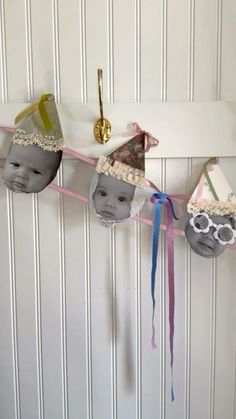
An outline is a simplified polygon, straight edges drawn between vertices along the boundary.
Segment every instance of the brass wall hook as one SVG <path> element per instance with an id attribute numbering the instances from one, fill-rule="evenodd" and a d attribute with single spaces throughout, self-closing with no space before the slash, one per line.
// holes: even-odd
<path id="1" fill-rule="evenodd" d="M 111 135 L 111 126 L 110 122 L 106 119 L 104 118 L 103 113 L 102 91 L 102 81 L 103 73 L 102 69 L 98 69 L 97 71 L 98 81 L 98 91 L 99 99 L 100 117 L 96 122 L 94 126 L 94 135 L 96 139 L 99 143 L 104 144 L 110 139 Z"/>

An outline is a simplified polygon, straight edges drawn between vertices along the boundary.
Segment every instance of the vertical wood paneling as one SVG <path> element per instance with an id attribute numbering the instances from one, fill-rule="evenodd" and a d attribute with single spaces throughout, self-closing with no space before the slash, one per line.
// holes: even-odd
<path id="1" fill-rule="evenodd" d="M 234 251 L 226 250 L 224 254 L 217 261 L 216 303 L 216 320 L 215 331 L 216 335 L 215 358 L 215 418 L 219 419 L 222 414 L 227 418 L 234 418 L 234 403 L 235 397 L 234 378 L 234 374 L 235 338 L 235 324 L 236 312 L 234 303 L 236 290 L 235 281 L 235 255 Z M 236 158 L 221 158 L 220 164 L 234 191 L 236 187 L 236 180 L 234 174 Z"/>
<path id="2" fill-rule="evenodd" d="M 166 94 L 169 101 L 186 101 L 188 97 L 188 70 L 189 26 L 189 0 L 181 0 L 177 2 L 174 0 L 168 0 L 167 7 L 167 75 L 166 86 L 167 90 Z"/>
<path id="3" fill-rule="evenodd" d="M 27 86 L 26 58 L 25 37 L 25 16 L 24 1 L 16 2 L 18 3 L 5 1 L 2 5 L 5 3 L 5 33 L 7 69 L 8 91 L 8 100 L 14 102 L 24 101 L 27 97 L 27 90 L 25 86 Z M 12 27 L 14 21 L 14 31 Z"/>
<path id="4" fill-rule="evenodd" d="M 141 17 L 141 46 L 140 44 L 141 52 L 141 97 L 142 101 L 160 101 L 161 97 L 161 61 L 162 41 L 161 28 L 162 4 L 161 0 L 153 2 L 147 2 L 141 1 L 141 11 L 140 9 Z"/>
<path id="5" fill-rule="evenodd" d="M 87 355 L 86 348 L 86 291 L 86 248 L 87 244 L 84 233 L 84 204 L 69 197 L 64 197 L 65 262 L 66 294 L 67 344 L 68 392 L 68 405 L 69 417 L 87 418 L 87 410 L 86 395 L 87 391 L 86 378 L 86 359 Z M 64 185 L 73 191 L 86 194 L 86 184 L 83 173 L 85 164 L 79 161 L 65 160 L 63 164 Z"/>
<path id="6" fill-rule="evenodd" d="M 34 268 L 35 290 L 35 326 L 36 348 L 37 375 L 38 399 L 38 415 L 39 419 L 42 419 L 44 416 L 44 402 L 43 391 L 44 393 L 43 384 L 43 376 L 42 353 L 42 326 L 41 303 L 41 283 L 40 260 L 40 253 L 39 248 L 40 244 L 39 231 L 38 199 L 37 194 L 34 194 L 32 200 L 33 221 L 34 247 Z"/>
<path id="7" fill-rule="evenodd" d="M 195 20 L 194 63 L 194 98 L 196 101 L 205 100 L 215 100 L 216 82 L 215 83 L 216 69 L 217 41 L 217 28 L 216 24 L 217 20 L 217 0 L 211 0 L 207 2 L 201 0 L 195 2 Z"/>
<path id="8" fill-rule="evenodd" d="M 0 188 L 1 199 L 0 202 L 0 211 L 1 215 L 0 220 L 0 225 L 2 241 L 0 256 L 0 263 L 2 271 L 1 280 L 0 307 L 0 319 L 1 329 L 0 352 L 1 356 L 0 373 L 1 377 L 0 394 L 0 399 L 1 411 L 4 412 L 4 417 L 7 419 L 16 418 L 19 403 L 18 402 L 18 380 L 16 378 L 18 358 L 14 356 L 13 348 L 17 346 L 16 335 L 14 335 L 14 331 L 17 327 L 13 325 L 16 323 L 15 314 L 12 310 L 14 306 L 14 296 L 13 289 L 11 264 L 9 263 L 9 259 L 12 254 L 11 250 L 10 239 L 11 234 L 7 235 L 10 228 L 10 216 L 7 206 L 7 193 L 5 187 L 1 181 Z"/>
<path id="9" fill-rule="evenodd" d="M 135 222 L 129 223 L 122 223 L 116 227 L 116 302 L 117 324 L 117 414 L 117 418 L 124 417 L 128 408 L 130 419 L 136 419 L 138 416 L 139 402 L 137 388 L 138 383 L 137 360 L 137 355 L 138 347 L 136 346 L 137 338 L 137 323 L 136 312 L 137 284 L 135 256 L 136 237 Z"/>
<path id="10" fill-rule="evenodd" d="M 167 99 L 167 0 L 162 0 L 162 20 L 161 24 L 162 24 L 161 28 L 162 32 L 161 56 L 161 99 L 164 103 Z"/>
<path id="11" fill-rule="evenodd" d="M 6 35 L 5 14 L 5 1 L 3 0 L 0 3 L 0 39 L 1 43 L 0 56 L 0 62 L 1 66 L 0 70 L 1 78 L 1 99 L 3 103 L 6 103 L 8 99 L 8 95 L 7 76 L 7 69 L 6 48 Z"/>
<path id="12" fill-rule="evenodd" d="M 234 371 L 234 388 L 233 395 L 234 393 L 233 402 L 233 418 L 235 419 L 236 415 L 236 349 L 235 352 L 235 356 Z"/>
<path id="13" fill-rule="evenodd" d="M 114 335 L 115 331 L 114 327 L 115 317 L 115 301 L 113 301 L 115 290 L 114 275 L 110 275 L 113 261 L 110 258 L 110 234 L 109 230 L 100 225 L 91 213 L 90 239 L 91 299 L 91 330 L 92 342 L 91 353 L 93 370 L 92 371 L 93 395 L 93 413 L 94 417 L 101 416 L 107 419 L 111 417 L 111 412 L 115 405 L 114 392 L 113 392 L 115 384 L 114 379 L 114 370 L 111 364 L 111 356 L 114 356 L 116 343 Z M 104 404 L 104 391 L 108 395 Z M 104 385 L 101 388 L 101 379 Z M 95 259 L 100 262 L 94 263 Z M 100 342 L 99 346 L 96 342 Z M 106 363 L 103 362 L 106 358 Z"/>
<path id="14" fill-rule="evenodd" d="M 136 348 L 135 346 L 136 354 L 135 358 L 136 382 L 136 419 L 141 419 L 142 415 L 142 380 L 141 360 L 142 355 L 141 350 L 141 308 L 142 310 L 141 301 L 141 254 L 140 252 L 141 248 L 140 244 L 141 240 L 141 229 L 139 224 L 136 220 L 135 225 L 135 286 L 135 313 L 136 319 L 135 323 L 136 341 Z M 140 103 L 141 99 L 141 0 L 136 0 L 135 15 L 135 101 Z"/>
<path id="15" fill-rule="evenodd" d="M 81 0 L 80 3 L 80 37 L 81 41 L 80 45 L 81 55 L 81 90 L 82 102 L 88 101 L 87 100 L 87 90 L 88 92 L 87 83 L 87 53 L 86 32 L 86 4 L 85 0 Z"/>
<path id="16" fill-rule="evenodd" d="M 61 321 L 61 352 L 62 374 L 62 389 L 63 411 L 63 419 L 68 419 L 69 412 L 68 411 L 68 379 L 67 356 L 67 313 L 66 309 L 67 305 L 67 291 L 66 282 L 65 257 L 65 235 L 64 212 L 64 197 L 61 193 L 59 196 L 59 247 L 60 269 L 60 289 L 61 297 L 60 295 L 61 303 L 60 301 Z M 60 186 L 63 186 L 63 163 L 60 167 L 58 175 L 59 179 Z"/>
<path id="17" fill-rule="evenodd" d="M 223 415 L 227 418 L 233 418 L 234 402 L 234 372 L 235 342 L 235 311 L 234 302 L 236 289 L 234 271 L 235 262 L 231 262 L 236 256 L 230 251 L 224 254 L 224 261 L 219 259 L 217 270 L 217 301 L 216 299 L 217 309 L 216 338 L 216 357 L 215 380 L 215 418 L 218 419 Z"/>
<path id="18" fill-rule="evenodd" d="M 136 102 L 140 102 L 141 94 L 141 7 L 140 0 L 136 0 L 135 5 L 135 100 Z"/>
<path id="19" fill-rule="evenodd" d="M 221 96 L 221 70 L 222 66 L 221 62 L 222 58 L 222 0 L 218 0 L 217 3 L 217 29 L 216 27 L 217 35 L 217 40 L 216 61 L 216 100 L 220 100 Z"/>
<path id="20" fill-rule="evenodd" d="M 111 419 L 117 419 L 117 312 L 116 307 L 117 309 L 116 300 L 116 228 L 110 229 L 110 278 L 111 294 L 110 292 L 112 304 L 111 309 Z"/>
<path id="21" fill-rule="evenodd" d="M 185 245 L 185 304 L 184 302 L 185 310 L 185 319 L 184 323 L 185 327 L 185 349 L 184 353 L 185 357 L 185 366 L 184 389 L 184 419 L 188 419 L 190 416 L 190 387 L 191 365 L 191 253 L 189 245 L 186 240 Z M 192 171 L 192 158 L 188 159 L 187 174 L 188 178 L 190 178 Z"/>
<path id="22" fill-rule="evenodd" d="M 170 402 L 170 359 L 168 337 L 168 294 L 166 266 L 165 233 L 161 233 L 156 280 L 156 325 L 157 349 L 153 351 L 150 344 L 151 332 L 151 310 L 150 284 L 152 228 L 132 221 L 121 224 L 111 231 L 102 227 L 86 205 L 48 190 L 33 197 L 6 192 L 2 184 L 0 194 L 2 249 L 0 258 L 3 275 L 0 300 L 1 344 L 1 359 L 0 414 L 6 419 L 50 418 L 115 419 L 129 415 L 129 419 L 145 419 L 158 416 L 162 419 L 188 418 L 231 419 L 235 418 L 235 310 L 234 251 L 228 250 L 216 262 L 201 258 L 191 251 L 184 237 L 175 237 L 175 303 L 174 375 L 175 403 Z M 236 57 L 234 49 L 236 8 L 234 1 L 212 0 L 208 2 L 191 0 L 164 0 L 152 1 L 76 0 L 67 5 L 63 0 L 41 1 L 22 0 L 16 3 L 0 0 L 0 93 L 2 102 L 32 100 L 45 91 L 54 91 L 57 101 L 77 102 L 98 101 L 97 82 L 97 67 L 104 69 L 104 101 L 180 101 L 236 99 L 235 73 Z M 148 159 L 146 166 L 147 176 L 168 192 L 191 192 L 205 159 Z M 65 160 L 57 179 L 76 192 L 87 194 L 93 169 L 75 160 Z M 235 158 L 223 158 L 220 162 L 235 191 Z M 152 218 L 153 204 L 147 203 L 142 213 Z M 184 221 L 175 224 L 183 227 Z"/>
<path id="23" fill-rule="evenodd" d="M 193 102 L 194 98 L 194 70 L 195 48 L 195 0 L 189 0 L 189 47 L 188 68 L 188 100 Z"/>
<path id="24" fill-rule="evenodd" d="M 14 236 L 13 244 L 15 255 L 15 291 L 18 340 L 18 357 L 21 415 L 24 416 L 38 416 L 38 389 L 37 366 L 37 354 L 35 336 L 36 321 L 35 314 L 35 289 L 34 266 L 34 252 L 33 239 L 34 241 L 33 226 L 32 199 L 30 195 L 18 194 L 13 194 Z M 22 244 L 23 238 L 25 242 L 23 247 Z"/>
<path id="25" fill-rule="evenodd" d="M 63 396 L 62 379 L 63 375 L 62 366 L 62 356 L 63 351 L 61 337 L 61 277 L 59 229 L 59 219 L 58 194 L 47 189 L 40 193 L 38 200 L 40 246 L 39 250 L 40 254 L 41 290 L 42 340 L 42 357 L 44 385 L 44 407 L 45 417 L 55 417 L 63 419 Z"/>
<path id="26" fill-rule="evenodd" d="M 160 417 L 161 396 L 160 383 L 161 368 L 160 355 L 161 348 L 160 331 L 160 298 L 160 283 L 162 280 L 161 274 L 160 247 L 158 254 L 158 259 L 156 277 L 156 294 L 155 324 L 157 349 L 153 350 L 151 345 L 152 329 L 152 310 L 151 287 L 150 283 L 151 267 L 152 237 L 152 228 L 142 224 L 141 229 L 141 284 L 142 298 L 141 302 L 142 312 L 141 335 L 142 343 L 142 412 L 143 418 L 154 417 Z M 147 177 L 153 180 L 157 185 L 161 185 L 161 160 L 147 160 L 146 169 Z M 148 200 L 143 211 L 143 215 L 152 219 L 153 215 L 153 206 Z"/>
<path id="27" fill-rule="evenodd" d="M 55 69 L 54 64 L 53 25 L 54 25 L 53 18 L 54 18 L 53 11 L 53 3 L 46 0 L 42 0 L 40 4 L 36 2 L 31 2 L 32 33 L 32 54 L 34 77 L 34 99 L 38 98 L 43 93 L 52 91 L 53 93 L 55 88 L 54 81 L 54 73 Z"/>
<path id="28" fill-rule="evenodd" d="M 159 335 L 160 343 L 160 355 L 159 359 L 160 365 L 160 406 L 159 410 L 161 419 L 165 419 L 166 413 L 166 381 L 166 347 L 166 337 L 167 315 L 166 317 L 167 288 L 166 279 L 167 281 L 166 268 L 166 236 L 163 230 L 160 234 L 160 243 L 159 260 L 160 268 L 159 293 L 160 298 L 159 305 L 159 313 L 158 313 L 160 321 L 159 322 L 160 331 Z M 161 173 L 160 183 L 159 183 L 161 191 L 166 192 L 166 159 L 161 159 L 161 165 L 160 169 Z M 163 94 L 166 90 L 162 90 Z M 165 100 L 164 95 L 162 100 Z"/>
<path id="29" fill-rule="evenodd" d="M 114 100 L 118 102 L 126 101 L 127 102 L 131 102 L 135 100 L 135 23 L 136 25 L 135 16 L 135 2 L 128 2 L 125 0 L 120 0 L 119 3 L 114 1 L 114 9 L 113 7 L 114 15 Z"/>
<path id="30" fill-rule="evenodd" d="M 169 310 L 168 285 L 168 274 L 166 274 L 166 364 L 166 417 L 171 418 L 180 417 L 185 419 L 185 404 L 186 392 L 185 379 L 188 374 L 188 370 L 185 366 L 189 356 L 188 339 L 188 332 L 185 321 L 189 321 L 187 309 L 190 304 L 188 297 L 188 283 L 189 279 L 188 275 L 190 268 L 189 262 L 186 258 L 185 243 L 185 238 L 176 236 L 174 238 L 174 246 L 175 250 L 174 255 L 175 277 L 175 312 L 174 327 L 175 331 L 174 336 L 174 353 L 173 380 L 175 399 L 174 403 L 171 403 L 171 376 L 170 359 L 169 336 L 169 325 L 168 314 Z M 188 159 L 167 159 L 166 164 L 166 189 L 171 193 L 186 192 L 186 179 L 188 176 Z M 176 227 L 183 228 L 184 221 L 174 222 Z M 185 201 L 182 209 L 185 209 Z"/>
<path id="31" fill-rule="evenodd" d="M 26 41 L 26 58 L 27 74 L 28 96 L 28 100 L 32 102 L 34 92 L 33 71 L 33 61 L 32 40 L 32 27 L 31 6 L 31 0 L 25 0 L 25 19 Z"/>
<path id="32" fill-rule="evenodd" d="M 15 256 L 15 245 L 13 213 L 12 192 L 7 191 L 7 205 L 8 227 L 9 259 L 9 266 L 10 294 L 11 302 L 10 300 L 11 312 L 11 320 L 12 354 L 13 372 L 14 394 L 14 412 L 16 419 L 20 418 L 21 410 L 20 406 L 21 402 L 20 397 L 19 361 L 18 338 L 18 329 L 17 310 L 16 279 Z"/>
<path id="33" fill-rule="evenodd" d="M 60 102 L 61 100 L 61 90 L 60 69 L 60 54 L 59 33 L 59 17 L 58 4 L 58 0 L 53 0 L 52 3 L 52 21 L 53 43 L 53 52 L 54 74 L 54 90 L 56 101 Z"/>
<path id="34" fill-rule="evenodd" d="M 88 100 L 92 102 L 98 102 L 97 81 L 97 68 L 103 68 L 103 77 L 104 81 L 103 84 L 103 93 L 104 101 L 107 101 L 108 66 L 108 58 L 109 54 L 108 50 L 107 33 L 108 24 L 107 17 L 107 0 L 86 0 L 86 42 L 87 64 L 87 78 Z M 89 36 L 92 32 L 94 36 Z"/>
<path id="35" fill-rule="evenodd" d="M 141 344 L 142 340 L 142 329 L 141 324 L 142 310 L 141 287 L 141 227 L 139 222 L 135 222 L 135 261 L 136 269 L 135 274 L 136 282 L 135 286 L 136 292 L 136 306 L 135 310 L 136 318 L 136 419 L 142 419 L 142 348 Z"/>
<path id="36" fill-rule="evenodd" d="M 215 415 L 215 386 L 215 359 L 216 337 L 216 284 L 217 278 L 216 274 L 217 270 L 217 265 L 216 260 L 212 261 L 211 284 L 211 303 L 210 307 L 211 309 L 210 340 L 210 378 L 209 399 L 210 403 L 209 404 L 209 418 L 214 419 Z"/>
<path id="37" fill-rule="evenodd" d="M 93 417 L 103 417 L 106 419 L 110 419 L 112 414 L 116 415 L 116 372 L 113 367 L 116 355 L 116 301 L 114 296 L 116 292 L 116 276 L 114 272 L 113 246 L 110 230 L 99 224 L 98 220 L 94 214 L 88 210 L 89 220 L 89 234 L 90 240 L 89 244 L 90 260 L 90 284 L 91 336 L 92 389 Z M 94 168 L 89 168 L 86 173 L 84 179 L 87 192 L 89 188 L 91 178 Z M 108 395 L 104 401 L 104 394 Z"/>
<path id="38" fill-rule="evenodd" d="M 107 39 L 108 37 L 108 101 L 113 103 L 114 99 L 114 7 L 113 0 L 108 0 L 107 7 L 108 32 Z"/>
<path id="39" fill-rule="evenodd" d="M 92 376 L 93 372 L 92 365 L 92 334 L 91 327 L 92 329 L 91 318 L 92 314 L 91 309 L 91 269 L 90 246 L 90 229 L 89 220 L 90 222 L 89 213 L 89 209 L 87 205 L 84 208 L 84 222 L 85 260 L 85 264 L 86 268 L 85 273 L 85 287 L 86 293 L 85 297 L 86 305 L 85 319 L 86 325 L 86 371 L 87 409 L 87 415 L 88 419 L 93 419 L 93 393 Z"/>
<path id="40" fill-rule="evenodd" d="M 209 413 L 209 393 L 210 389 L 209 385 L 210 369 L 210 363 L 209 359 L 210 355 L 210 341 L 209 337 L 211 333 L 211 311 L 210 307 L 211 295 L 211 284 L 210 280 L 211 276 L 211 262 L 209 259 L 200 257 L 194 253 L 192 253 L 191 258 L 191 366 L 190 389 L 191 387 L 190 402 L 190 416 L 208 417 Z M 202 165 L 204 160 L 193 160 L 193 165 L 198 164 Z"/>
<path id="41" fill-rule="evenodd" d="M 235 51 L 233 39 L 235 39 L 236 33 L 235 19 L 236 13 L 236 4 L 234 0 L 229 0 L 226 2 L 222 2 L 222 51 L 221 58 L 222 56 L 221 67 L 221 94 L 222 100 L 235 100 L 236 94 L 236 82 L 235 78 L 236 66 L 236 51 Z"/>
<path id="42" fill-rule="evenodd" d="M 83 0 L 71 2 L 69 6 L 65 1 L 59 0 L 57 5 L 58 13 L 58 36 L 60 49 L 59 59 L 61 91 L 61 100 L 64 102 L 80 102 L 82 98 L 82 57 L 81 59 L 83 46 L 82 41 L 82 33 L 85 23 L 82 23 L 82 16 L 81 11 Z M 70 30 L 67 30 L 69 26 Z"/>

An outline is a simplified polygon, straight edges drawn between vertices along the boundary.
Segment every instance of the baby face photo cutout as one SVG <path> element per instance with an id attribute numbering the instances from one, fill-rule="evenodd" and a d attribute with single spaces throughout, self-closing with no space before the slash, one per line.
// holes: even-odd
<path id="1" fill-rule="evenodd" d="M 144 189 L 145 181 L 144 175 L 145 167 L 145 161 L 144 157 L 145 149 L 145 134 L 137 135 L 106 157 L 101 155 L 99 159 L 90 185 L 89 198 L 90 207 L 96 214 L 101 224 L 107 227 L 110 227 L 117 223 L 127 220 L 141 210 L 145 201 L 145 193 Z"/>
<path id="2" fill-rule="evenodd" d="M 214 163 L 209 163 L 205 168 L 201 177 L 198 185 L 194 191 L 190 200 L 187 206 L 187 210 L 189 214 L 185 229 L 185 235 L 193 251 L 199 255 L 208 258 L 212 258 L 217 257 L 225 251 L 227 245 L 235 243 L 236 237 L 236 197 L 232 191 L 223 173 L 218 164 Z"/>
<path id="3" fill-rule="evenodd" d="M 21 193 L 37 193 L 41 191 L 55 178 L 62 159 L 62 151 L 64 144 L 59 118 L 55 102 L 55 97 L 51 94 L 46 94 L 41 97 L 39 102 L 35 103 L 24 110 L 16 117 L 15 122 L 19 123 L 11 139 L 11 143 L 5 164 L 3 174 L 3 181 L 6 187 L 14 192 Z"/>

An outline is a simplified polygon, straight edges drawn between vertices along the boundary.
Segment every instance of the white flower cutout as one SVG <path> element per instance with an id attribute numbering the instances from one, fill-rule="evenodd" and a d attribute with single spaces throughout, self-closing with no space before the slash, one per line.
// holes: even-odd
<path id="1" fill-rule="evenodd" d="M 231 225 L 231 224 L 226 223 L 228 224 L 219 224 L 215 226 L 216 229 L 213 235 L 214 235 L 214 238 L 217 239 L 220 244 L 224 246 L 228 244 L 233 244 L 235 240 L 236 236 L 236 230 L 233 229 Z M 224 240 L 226 241 L 221 240 L 221 239 L 219 235 L 221 228 L 225 228 L 229 229 L 232 235 L 232 238 L 229 240 Z"/>
<path id="2" fill-rule="evenodd" d="M 212 221 L 207 213 L 201 212 L 203 213 L 199 213 L 193 214 L 193 217 L 191 218 L 189 222 L 193 229 L 196 233 L 202 233 L 200 232 L 207 233 L 208 233 L 210 229 L 211 226 L 213 226 L 213 222 Z M 195 222 L 195 218 L 200 216 L 204 216 L 207 219 L 208 223 L 207 227 L 203 228 L 200 228 L 196 227 Z"/>

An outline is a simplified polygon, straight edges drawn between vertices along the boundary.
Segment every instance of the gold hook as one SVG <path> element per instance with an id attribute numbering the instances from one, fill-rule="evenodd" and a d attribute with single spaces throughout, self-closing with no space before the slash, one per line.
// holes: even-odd
<path id="1" fill-rule="evenodd" d="M 102 79 L 103 73 L 102 69 L 98 69 L 97 71 L 98 81 L 98 91 L 99 99 L 100 117 L 96 122 L 94 126 L 94 135 L 97 141 L 102 144 L 106 143 L 110 138 L 111 136 L 111 126 L 110 122 L 106 119 L 104 118 L 103 113 L 102 92 Z"/>

